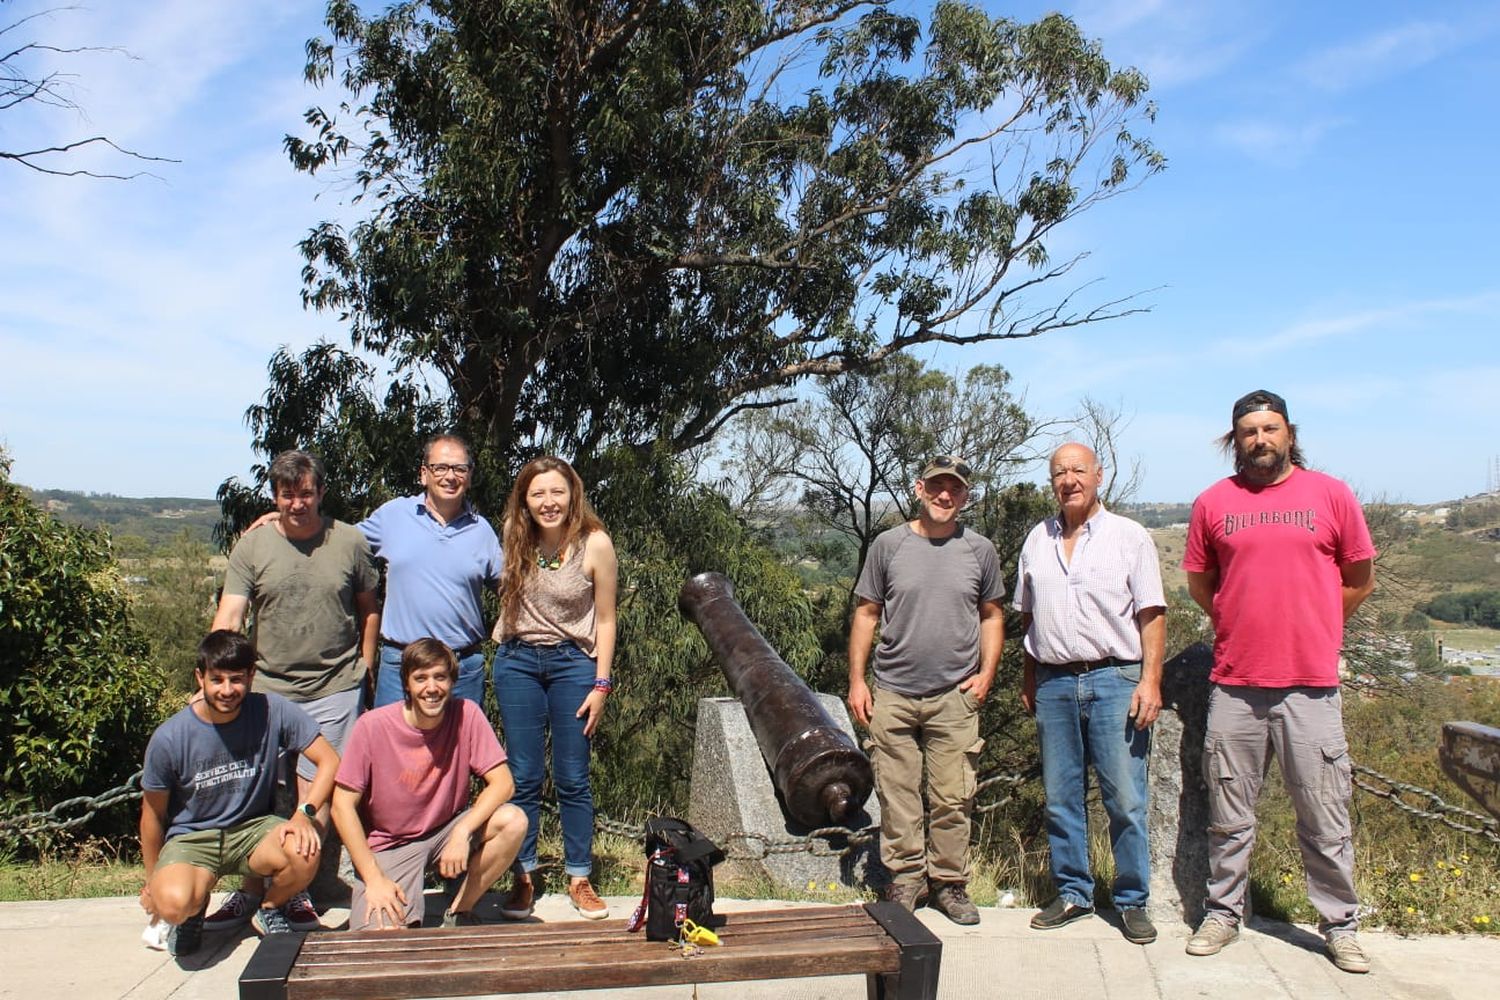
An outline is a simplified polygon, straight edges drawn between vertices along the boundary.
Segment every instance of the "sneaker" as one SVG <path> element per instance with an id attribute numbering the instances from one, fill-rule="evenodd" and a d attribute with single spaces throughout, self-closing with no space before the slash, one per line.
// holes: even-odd
<path id="1" fill-rule="evenodd" d="M 1157 937 L 1157 931 L 1144 908 L 1131 908 L 1121 912 L 1124 938 L 1129 942 L 1142 945 L 1154 942 Z"/>
<path id="2" fill-rule="evenodd" d="M 1326 944 L 1327 952 L 1337 968 L 1348 973 L 1362 974 L 1370 971 L 1371 961 L 1360 945 L 1354 933 L 1344 933 L 1328 937 Z"/>
<path id="3" fill-rule="evenodd" d="M 513 879 L 511 888 L 501 907 L 501 916 L 509 920 L 525 920 L 533 914 L 535 896 L 535 881 L 531 878 L 522 878 L 518 876 Z"/>
<path id="4" fill-rule="evenodd" d="M 167 932 L 167 951 L 174 956 L 185 956 L 196 952 L 201 948 L 204 919 L 201 913 L 173 927 Z"/>
<path id="5" fill-rule="evenodd" d="M 977 925 L 980 921 L 978 910 L 969 897 L 964 882 L 939 883 L 932 891 L 929 905 L 942 913 L 955 923 L 964 926 Z"/>
<path id="6" fill-rule="evenodd" d="M 570 882 L 568 893 L 574 907 L 580 915 L 588 919 L 605 919 L 608 915 L 608 906 L 596 893 L 588 879 L 585 878 Z"/>
<path id="7" fill-rule="evenodd" d="M 445 911 L 441 926 L 445 928 L 452 928 L 483 925 L 484 921 L 472 911 Z"/>
<path id="8" fill-rule="evenodd" d="M 886 901 L 897 903 L 909 911 L 913 911 L 919 906 L 926 902 L 927 888 L 925 884 L 918 882 L 892 882 L 885 890 L 884 897 Z"/>
<path id="9" fill-rule="evenodd" d="M 229 895 L 215 912 L 205 918 L 203 928 L 211 932 L 216 932 L 236 929 L 243 926 L 249 922 L 254 912 L 260 905 L 260 899 L 237 889 Z"/>
<path id="10" fill-rule="evenodd" d="M 291 933 L 295 930 L 288 920 L 285 914 L 285 908 L 258 907 L 252 919 L 254 926 L 264 936 Z"/>
<path id="11" fill-rule="evenodd" d="M 1204 918 L 1196 931 L 1189 940 L 1186 947 L 1186 954 L 1196 956 L 1206 956 L 1216 954 L 1239 936 L 1239 929 L 1225 921 L 1210 916 Z"/>
<path id="12" fill-rule="evenodd" d="M 164 951 L 168 949 L 169 936 L 172 929 L 170 925 L 153 917 L 142 931 L 142 943 L 149 949 L 157 951 Z"/>
<path id="13" fill-rule="evenodd" d="M 303 891 L 296 894 L 281 907 L 281 912 L 292 930 L 302 932 L 321 930 L 322 926 L 319 916 L 307 892 Z"/>
<path id="14" fill-rule="evenodd" d="M 1076 921 L 1093 915 L 1095 909 L 1069 902 L 1061 897 L 1057 897 L 1045 908 L 1031 918 L 1030 925 L 1031 929 L 1047 930 L 1060 928 Z"/>

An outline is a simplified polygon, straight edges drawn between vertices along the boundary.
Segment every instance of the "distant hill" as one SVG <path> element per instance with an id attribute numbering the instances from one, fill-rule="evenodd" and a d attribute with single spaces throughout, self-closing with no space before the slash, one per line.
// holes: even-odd
<path id="1" fill-rule="evenodd" d="M 174 497 L 131 498 L 105 494 L 55 490 L 27 490 L 33 501 L 63 522 L 108 529 L 112 537 L 137 536 L 152 547 L 167 542 L 186 531 L 196 541 L 208 544 L 212 542 L 212 529 L 219 521 L 220 509 L 216 500 Z"/>
<path id="2" fill-rule="evenodd" d="M 1126 503 L 1114 508 L 1116 512 L 1137 521 L 1150 530 L 1175 525 L 1185 525 L 1189 519 L 1192 507 L 1191 502 L 1183 503 Z"/>

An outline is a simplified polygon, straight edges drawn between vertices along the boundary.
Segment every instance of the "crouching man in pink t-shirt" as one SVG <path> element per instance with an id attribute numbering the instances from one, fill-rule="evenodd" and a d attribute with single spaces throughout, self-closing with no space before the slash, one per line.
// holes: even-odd
<path id="1" fill-rule="evenodd" d="M 361 715 L 348 741 L 337 775 L 332 808 L 333 819 L 358 875 L 351 898 L 351 929 L 393 929 L 422 924 L 425 871 L 433 869 L 444 879 L 465 878 L 444 916 L 443 927 L 480 923 L 472 909 L 484 893 L 514 861 L 528 824 L 523 812 L 509 801 L 515 789 L 505 754 L 479 705 L 451 694 L 459 669 L 454 653 L 439 640 L 423 638 L 405 646 L 400 665 L 403 700 Z M 484 788 L 469 806 L 470 776 L 482 777 Z"/>

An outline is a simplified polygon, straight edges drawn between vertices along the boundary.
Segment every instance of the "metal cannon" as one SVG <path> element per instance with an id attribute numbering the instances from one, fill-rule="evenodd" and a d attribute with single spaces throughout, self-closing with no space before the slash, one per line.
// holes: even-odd
<path id="1" fill-rule="evenodd" d="M 789 815 L 807 828 L 843 823 L 861 809 L 874 786 L 871 762 L 830 716 L 806 685 L 770 646 L 734 599 L 732 583 L 720 573 L 704 573 L 687 580 L 679 595 L 679 610 L 698 626 L 742 706 Z"/>

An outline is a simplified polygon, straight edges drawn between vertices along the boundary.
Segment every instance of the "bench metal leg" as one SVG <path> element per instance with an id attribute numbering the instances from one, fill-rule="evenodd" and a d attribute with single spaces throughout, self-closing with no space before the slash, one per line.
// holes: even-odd
<path id="1" fill-rule="evenodd" d="M 914 914 L 898 903 L 882 901 L 864 904 L 867 912 L 897 944 L 900 950 L 900 971 L 894 975 L 868 974 L 867 979 L 868 1000 L 936 1000 L 943 943 Z"/>
<path id="2" fill-rule="evenodd" d="M 287 1000 L 287 979 L 296 961 L 306 935 L 301 933 L 278 933 L 264 936 L 239 979 L 239 1000 Z"/>

